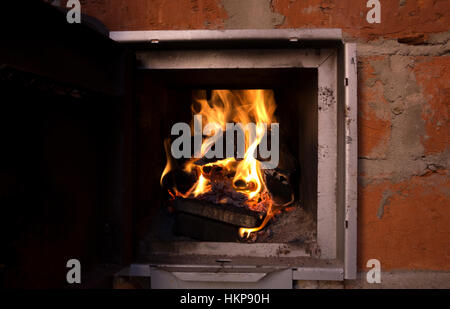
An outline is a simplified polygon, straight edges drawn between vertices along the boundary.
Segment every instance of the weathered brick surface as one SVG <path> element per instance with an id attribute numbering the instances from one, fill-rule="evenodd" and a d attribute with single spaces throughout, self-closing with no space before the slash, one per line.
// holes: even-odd
<path id="1" fill-rule="evenodd" d="M 418 57 L 416 66 L 414 72 L 419 85 L 421 86 L 427 103 L 424 107 L 422 117 L 424 118 L 426 127 L 426 136 L 422 137 L 422 142 L 425 148 L 425 154 L 429 155 L 439 153 L 448 150 L 450 143 L 450 120 L 449 116 L 450 104 L 450 56 L 443 57 Z"/>
<path id="2" fill-rule="evenodd" d="M 286 16 L 285 22 L 281 27 L 290 28 L 319 27 L 342 28 L 345 33 L 352 37 L 360 39 L 395 38 L 412 38 L 416 40 L 423 33 L 425 37 L 430 33 L 447 31 L 450 23 L 450 6 L 448 1 L 418 0 L 396 1 L 397 0 L 381 1 L 381 24 L 367 24 L 366 15 L 369 10 L 366 6 L 367 0 L 341 0 L 337 1 L 331 0 L 273 0 L 274 10 Z"/>
<path id="3" fill-rule="evenodd" d="M 359 91 L 358 106 L 359 115 L 358 120 L 359 124 L 358 133 L 360 137 L 359 148 L 359 156 L 374 159 L 385 159 L 390 138 L 391 128 L 391 118 L 390 107 L 383 95 L 383 85 L 376 75 L 370 61 L 384 61 L 387 56 L 376 56 L 359 59 L 358 74 L 358 87 Z"/>
<path id="4" fill-rule="evenodd" d="M 367 24 L 366 19 L 366 0 L 154 0 L 83 0 L 82 5 L 83 12 L 99 18 L 111 30 L 182 29 L 260 28 L 342 28 L 346 39 L 360 43 L 358 47 L 359 169 L 359 201 L 358 246 L 359 265 L 362 270 L 366 261 L 371 258 L 379 258 L 384 269 L 425 269 L 450 270 L 450 211 L 448 166 L 449 162 L 449 144 L 450 27 L 450 3 L 445 0 L 402 0 L 382 1 L 381 24 Z"/>
<path id="5" fill-rule="evenodd" d="M 415 176 L 407 180 L 395 184 L 388 181 L 375 184 L 366 187 L 360 186 L 359 190 L 358 255 L 359 267 L 364 270 L 366 261 L 373 258 L 379 259 L 384 269 L 449 269 L 450 249 L 448 242 L 450 238 L 449 212 L 450 202 L 450 183 L 445 172 L 438 172 L 423 176 Z"/>
<path id="6" fill-rule="evenodd" d="M 223 21 L 227 16 L 226 12 L 217 0 L 182 1 L 176 0 L 89 0 L 81 0 L 82 12 L 89 15 L 94 16 L 103 22 L 111 31 L 128 30 L 134 30 L 195 29 L 212 29 L 219 28 L 223 25 Z"/>
<path id="7" fill-rule="evenodd" d="M 450 6 L 446 0 L 437 1 L 433 0 L 381 1 L 381 24 L 367 24 L 366 15 L 369 10 L 366 6 L 367 1 L 363 0 L 271 0 L 247 0 L 243 1 L 229 0 L 118 0 L 111 1 L 105 0 L 81 0 L 83 11 L 100 19 L 112 30 L 181 29 L 214 29 L 233 25 L 227 24 L 227 20 L 243 12 L 238 7 L 245 7 L 259 13 L 256 7 L 248 7 L 246 3 L 253 2 L 263 5 L 269 5 L 273 12 L 285 17 L 274 22 L 274 27 L 293 28 L 308 28 L 315 27 L 342 28 L 347 35 L 354 38 L 370 40 L 380 37 L 387 38 L 400 38 L 404 41 L 412 44 L 426 40 L 430 33 L 447 31 L 450 20 Z M 262 16 L 255 15 L 250 12 L 241 16 L 247 20 L 239 24 L 244 25 L 246 21 L 250 25 Z"/>

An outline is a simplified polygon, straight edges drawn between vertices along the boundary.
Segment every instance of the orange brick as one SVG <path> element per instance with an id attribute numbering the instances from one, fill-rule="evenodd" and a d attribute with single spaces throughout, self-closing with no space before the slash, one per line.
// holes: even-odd
<path id="1" fill-rule="evenodd" d="M 369 24 L 366 20 L 367 12 L 371 9 L 366 7 L 367 1 L 341 0 L 337 1 L 323 0 L 272 0 L 274 10 L 286 16 L 285 22 L 281 27 L 286 28 L 310 28 L 317 27 L 340 28 L 351 37 L 370 40 L 380 38 L 390 39 L 403 38 L 414 38 L 423 34 L 447 31 L 450 23 L 450 6 L 447 1 L 419 0 L 406 1 L 402 7 L 399 1 L 381 1 L 381 24 Z"/>
<path id="2" fill-rule="evenodd" d="M 95 17 L 104 23 L 110 31 L 130 30 L 164 30 L 187 29 L 211 29 L 220 28 L 223 24 L 223 20 L 228 17 L 225 11 L 218 1 L 212 0 L 197 0 L 193 1 L 177 0 L 134 0 L 132 1 L 126 0 L 104 1 L 92 0 L 82 1 L 82 13 Z"/>
<path id="3" fill-rule="evenodd" d="M 373 68 L 370 64 L 370 61 L 379 61 L 384 60 L 383 56 L 360 58 L 362 64 L 359 69 L 358 73 L 359 77 L 358 94 L 359 99 L 358 106 L 359 113 L 358 124 L 358 132 L 359 156 L 381 159 L 385 158 L 390 138 L 391 128 L 389 104 L 383 96 L 383 86 L 381 82 L 374 74 Z"/>
<path id="4" fill-rule="evenodd" d="M 426 155 L 434 154 L 445 151 L 450 146 L 450 122 L 449 118 L 450 100 L 450 56 L 443 56 L 441 57 L 418 57 L 414 72 L 417 80 L 422 89 L 424 96 L 427 100 L 427 104 L 424 108 L 422 116 L 424 118 L 426 126 L 426 137 L 422 140 L 425 150 Z"/>
<path id="5" fill-rule="evenodd" d="M 450 270 L 450 248 L 449 244 L 450 234 L 450 197 L 448 193 L 450 189 L 450 183 L 445 172 L 441 172 L 422 177 L 413 177 L 409 180 L 395 184 L 388 182 L 359 187 L 358 220 L 358 261 L 360 269 L 364 269 L 367 261 L 373 258 L 379 259 L 384 270 L 395 269 L 411 269 Z M 392 192 L 384 207 L 384 214 L 380 220 L 377 216 L 384 192 Z"/>

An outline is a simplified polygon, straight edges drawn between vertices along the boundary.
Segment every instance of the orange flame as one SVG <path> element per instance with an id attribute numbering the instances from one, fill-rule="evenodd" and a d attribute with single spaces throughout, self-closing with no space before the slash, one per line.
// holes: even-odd
<path id="1" fill-rule="evenodd" d="M 210 185 L 209 187 L 208 182 L 203 175 L 200 175 L 200 176 L 195 187 L 195 189 L 193 192 L 194 197 L 196 197 L 203 193 L 209 191 L 210 189 Z"/>
<path id="2" fill-rule="evenodd" d="M 161 176 L 160 181 L 161 187 L 163 184 L 163 180 L 167 173 L 173 169 L 173 159 L 171 155 L 170 154 L 170 138 L 169 140 L 168 138 L 164 140 L 164 145 L 166 156 L 166 160 L 167 162 L 164 170 Z"/>
<path id="3" fill-rule="evenodd" d="M 240 228 L 239 230 L 239 234 L 241 238 L 249 238 L 251 233 L 259 231 L 263 228 L 265 227 L 265 226 L 273 216 L 272 209 L 272 204 L 270 204 L 269 208 L 265 217 L 262 223 L 259 227 L 255 228 Z"/>

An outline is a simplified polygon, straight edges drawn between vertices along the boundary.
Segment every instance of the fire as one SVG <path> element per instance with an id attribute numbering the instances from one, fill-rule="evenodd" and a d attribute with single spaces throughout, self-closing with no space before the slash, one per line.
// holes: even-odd
<path id="1" fill-rule="evenodd" d="M 166 176 L 169 171 L 173 169 L 173 164 L 172 162 L 173 160 L 170 154 L 170 139 L 165 139 L 164 144 L 165 151 L 166 155 L 166 158 L 167 162 L 164 170 L 161 176 L 160 181 L 160 183 L 162 186 L 164 177 Z"/>
<path id="2" fill-rule="evenodd" d="M 239 234 L 241 238 L 247 237 L 245 238 L 248 238 L 249 237 L 251 233 L 256 232 L 262 229 L 268 222 L 273 216 L 272 209 L 272 207 L 269 207 L 268 211 L 264 220 L 260 226 L 256 228 L 240 228 L 239 230 Z"/>
<path id="3" fill-rule="evenodd" d="M 272 207 L 272 201 L 266 187 L 261 167 L 261 162 L 256 159 L 257 148 L 266 133 L 267 126 L 276 121 L 274 114 L 276 107 L 273 91 L 257 89 L 258 90 L 214 90 L 211 94 L 211 99 L 207 101 L 205 92 L 193 98 L 192 111 L 194 115 L 200 115 L 202 122 L 202 131 L 206 138 L 202 140 L 200 152 L 195 154 L 195 158 L 188 160 L 183 167 L 184 171 L 190 174 L 194 172 L 197 176 L 197 181 L 187 192 L 183 193 L 174 188 L 172 195 L 188 198 L 198 198 L 213 189 L 207 170 L 211 168 L 219 168 L 234 173 L 232 185 L 235 191 L 243 194 L 247 197 L 246 204 L 251 210 L 262 201 L 268 206 L 266 215 L 260 227 L 251 229 L 241 228 L 239 233 L 241 237 L 260 230 L 266 225 L 273 216 Z M 228 123 L 241 124 L 245 129 L 245 153 L 242 159 L 230 157 L 200 166 L 196 164 L 197 159 L 204 157 L 210 151 L 217 141 L 216 134 L 219 130 L 226 132 Z M 167 164 L 161 177 L 161 181 L 173 167 L 173 160 L 170 155 L 170 144 L 165 141 L 165 148 L 167 156 Z M 255 126 L 253 131 L 248 129 L 253 125 Z M 194 123 L 190 126 L 194 129 Z"/>
<path id="4" fill-rule="evenodd" d="M 264 129 L 262 129 L 260 124 L 257 124 L 256 133 L 257 131 L 257 138 L 250 146 L 246 151 L 245 156 L 243 161 L 241 161 L 237 167 L 236 173 L 234 179 L 234 185 L 236 190 L 240 190 L 248 194 L 249 199 L 253 199 L 263 188 L 263 184 L 264 185 L 260 167 L 260 162 L 254 158 L 254 153 L 257 147 L 265 132 Z M 240 181 L 242 181 L 246 184 L 245 189 L 242 190 L 241 187 L 235 185 Z M 249 184 L 255 184 L 252 186 Z"/>
<path id="5" fill-rule="evenodd" d="M 201 174 L 196 184 L 195 189 L 193 192 L 194 197 L 196 197 L 203 193 L 208 191 L 210 190 L 210 186 L 208 186 L 208 180 Z"/>

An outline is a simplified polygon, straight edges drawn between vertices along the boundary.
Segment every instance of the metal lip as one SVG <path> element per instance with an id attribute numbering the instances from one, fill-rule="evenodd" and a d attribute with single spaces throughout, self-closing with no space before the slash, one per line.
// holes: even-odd
<path id="1" fill-rule="evenodd" d="M 342 30 L 335 28 L 309 29 L 297 29 L 261 29 L 205 30 L 160 30 L 138 31 L 114 31 L 110 32 L 110 38 L 115 41 L 122 43 L 151 43 L 174 42 L 188 42 L 229 41 L 286 41 L 290 42 L 309 41 L 328 41 L 326 40 L 338 41 L 342 41 Z"/>

